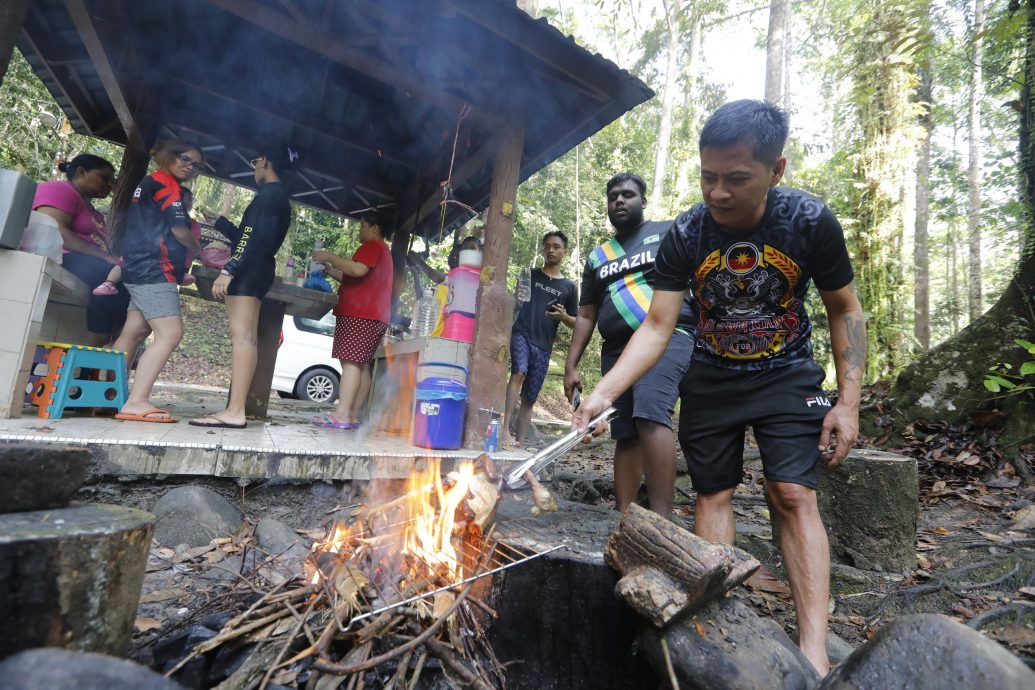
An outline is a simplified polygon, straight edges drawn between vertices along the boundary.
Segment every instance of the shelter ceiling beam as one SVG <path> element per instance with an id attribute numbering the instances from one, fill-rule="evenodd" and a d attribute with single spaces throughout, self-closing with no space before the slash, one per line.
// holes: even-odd
<path id="1" fill-rule="evenodd" d="M 261 107 L 247 102 L 243 93 L 237 93 L 235 88 L 227 83 L 222 90 L 178 77 L 170 80 L 202 93 L 209 97 L 226 101 L 245 109 L 261 113 L 266 116 L 285 121 L 298 127 L 312 132 L 373 157 L 385 160 L 408 169 L 416 169 L 416 165 L 411 161 L 398 158 L 377 150 L 368 148 L 336 134 L 335 130 L 339 127 L 335 123 L 303 113 L 285 104 L 276 104 L 266 101 Z"/>
<path id="2" fill-rule="evenodd" d="M 142 137 L 141 130 L 137 127 L 129 102 L 121 88 L 110 60 L 92 17 L 83 0 L 65 0 L 65 6 L 96 69 L 105 91 L 114 108 L 129 142 L 133 137 Z M 142 139 L 138 144 L 143 145 Z"/>
<path id="3" fill-rule="evenodd" d="M 435 106 L 452 115 L 459 111 L 466 104 L 463 100 L 453 97 L 394 67 L 373 59 L 363 52 L 354 50 L 338 37 L 294 20 L 253 0 L 207 0 L 212 4 L 223 10 L 285 39 L 315 52 L 333 61 L 363 73 L 394 88 L 407 93 Z M 476 105 L 471 115 L 472 119 L 488 126 L 498 126 L 503 123 L 500 117 Z"/>
<path id="4" fill-rule="evenodd" d="M 576 83 L 583 85 L 582 91 L 603 102 L 610 100 L 609 92 L 614 91 L 614 85 L 604 81 L 591 70 L 578 69 L 586 61 L 592 61 L 593 57 L 581 50 L 573 42 L 569 48 L 558 46 L 556 42 L 544 43 L 534 29 L 534 20 L 501 22 L 497 16 L 501 10 L 499 3 L 490 3 L 483 0 L 439 0 L 461 14 L 547 64 Z"/>

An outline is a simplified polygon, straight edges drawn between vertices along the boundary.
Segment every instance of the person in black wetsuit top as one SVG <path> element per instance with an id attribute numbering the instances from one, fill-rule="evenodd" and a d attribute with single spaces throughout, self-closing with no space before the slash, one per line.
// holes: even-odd
<path id="1" fill-rule="evenodd" d="M 231 384 L 228 403 L 224 411 L 189 421 L 193 426 L 227 428 L 242 428 L 246 427 L 245 406 L 257 361 L 257 328 L 261 302 L 271 287 L 275 276 L 275 258 L 285 238 L 291 219 L 291 210 L 282 178 L 291 171 L 298 156 L 296 152 L 287 147 L 268 150 L 253 161 L 257 193 L 245 211 L 238 227 L 224 217 L 217 218 L 215 229 L 230 239 L 234 247 L 233 253 L 213 285 L 212 295 L 226 303 L 231 336 L 232 352 Z"/>

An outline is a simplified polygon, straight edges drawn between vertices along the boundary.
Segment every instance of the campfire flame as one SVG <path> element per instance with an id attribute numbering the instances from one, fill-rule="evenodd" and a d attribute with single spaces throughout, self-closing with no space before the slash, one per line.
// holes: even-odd
<path id="1" fill-rule="evenodd" d="M 425 470 L 412 472 L 408 484 L 408 518 L 405 524 L 404 553 L 444 570 L 438 574 L 455 581 L 462 577 L 461 565 L 452 542 L 457 510 L 464 499 L 468 496 L 471 478 L 474 472 L 473 463 L 467 461 L 460 463 L 456 472 L 449 476 L 456 481 L 447 489 L 441 480 L 440 461 L 435 458 Z"/>
<path id="2" fill-rule="evenodd" d="M 431 457 L 423 468 L 415 468 L 407 480 L 403 495 L 376 505 L 368 506 L 364 513 L 365 520 L 358 520 L 350 525 L 340 522 L 335 525 L 326 540 L 313 546 L 313 554 L 338 554 L 339 560 L 350 560 L 366 545 L 384 555 L 378 559 L 377 567 L 380 576 L 387 570 L 401 570 L 396 574 L 400 581 L 426 580 L 448 584 L 458 582 L 468 575 L 457 544 L 473 532 L 480 538 L 480 530 L 470 521 L 471 512 L 464 500 L 471 498 L 476 472 L 475 463 L 463 460 L 443 480 L 440 459 Z M 319 584 L 325 574 L 317 567 L 310 580 L 310 584 Z M 398 565 L 389 562 L 398 560 L 399 554 L 403 557 Z"/>

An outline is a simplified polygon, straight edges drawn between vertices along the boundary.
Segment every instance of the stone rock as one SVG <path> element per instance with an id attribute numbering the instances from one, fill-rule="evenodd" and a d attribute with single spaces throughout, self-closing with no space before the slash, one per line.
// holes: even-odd
<path id="1" fill-rule="evenodd" d="M 74 687 L 78 690 L 183 690 L 183 686 L 130 661 L 93 653 L 77 652 L 55 648 L 42 648 L 24 651 L 0 661 L 0 690 L 33 690 Z"/>
<path id="2" fill-rule="evenodd" d="M 259 569 L 260 575 L 278 585 L 283 581 L 292 579 L 303 573 L 303 564 L 309 552 L 305 540 L 287 525 L 279 521 L 267 518 L 259 522 L 254 531 L 258 547 L 267 555 L 273 557 L 274 561 Z"/>
<path id="3" fill-rule="evenodd" d="M 237 531 L 243 523 L 242 512 L 217 493 L 208 488 L 197 486 L 185 486 L 172 489 L 156 502 L 153 511 L 157 518 L 156 538 L 162 545 L 174 547 L 182 543 L 192 547 L 207 545 L 214 538 L 222 537 Z"/>
<path id="4" fill-rule="evenodd" d="M 732 597 L 709 604 L 695 615 L 680 619 L 661 630 L 645 625 L 637 643 L 660 678 L 667 677 L 661 639 L 666 641 L 680 688 L 684 690 L 808 690 L 816 687 L 820 679 L 816 671 L 779 625 L 773 620 L 760 617 L 746 605 Z"/>
<path id="5" fill-rule="evenodd" d="M 13 445 L 0 445 L 0 513 L 54 509 L 67 506 L 86 479 L 91 461 L 91 455 L 89 449 L 39 445 Z"/>
<path id="6" fill-rule="evenodd" d="M 1035 687 L 1035 673 L 1009 651 L 975 631 L 940 614 L 923 614 L 900 617 L 888 623 L 830 674 L 820 686 L 822 690 L 862 690 L 866 688 L 880 688 L 884 690 L 942 690 L 946 688 L 965 688 L 969 690 L 1029 690 Z"/>

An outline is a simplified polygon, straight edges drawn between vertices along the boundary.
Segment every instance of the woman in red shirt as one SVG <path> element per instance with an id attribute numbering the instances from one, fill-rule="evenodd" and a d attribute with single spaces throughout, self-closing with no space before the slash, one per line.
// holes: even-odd
<path id="1" fill-rule="evenodd" d="M 378 212 L 370 212 L 360 217 L 360 246 L 350 260 L 325 251 L 313 252 L 313 260 L 325 264 L 328 274 L 341 281 L 338 303 L 333 312 L 337 318 L 332 354 L 342 365 L 338 404 L 334 412 L 312 421 L 317 426 L 333 428 L 351 429 L 359 427 L 359 413 L 371 383 L 370 364 L 389 323 L 393 281 L 393 262 L 387 242 L 393 234 Z"/>

